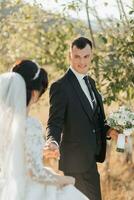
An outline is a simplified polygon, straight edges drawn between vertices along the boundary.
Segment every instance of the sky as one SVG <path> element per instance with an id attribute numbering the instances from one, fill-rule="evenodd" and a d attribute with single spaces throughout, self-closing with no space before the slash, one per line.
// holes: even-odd
<path id="1" fill-rule="evenodd" d="M 119 19 L 120 18 L 117 6 L 116 0 L 89 0 L 89 4 L 92 6 L 95 5 L 95 7 L 97 10 L 100 17 L 101 18 L 103 19 L 108 18 L 115 18 Z M 67 3 L 71 1 L 72 0 L 57 0 L 58 3 L 57 4 L 55 0 L 38 0 L 37 2 L 42 5 L 42 6 L 45 10 L 49 10 L 53 12 L 62 12 L 63 7 L 62 5 Z M 77 12 L 71 11 L 69 11 L 69 15 L 70 15 L 75 18 L 79 18 L 83 20 L 87 19 L 86 18 L 86 13 L 82 8 L 81 11 Z M 125 10 L 128 14 L 129 10 L 129 7 L 132 6 L 134 0 L 122 0 L 124 4 Z M 23 0 L 30 3 L 32 3 L 35 1 L 33 0 Z M 91 13 L 90 16 L 92 20 L 94 18 Z M 77 2 L 77 0 L 74 1 Z M 84 1 L 86 0 L 82 0 Z M 93 3 L 94 1 L 94 5 Z M 107 3 L 107 7 L 106 5 Z"/>

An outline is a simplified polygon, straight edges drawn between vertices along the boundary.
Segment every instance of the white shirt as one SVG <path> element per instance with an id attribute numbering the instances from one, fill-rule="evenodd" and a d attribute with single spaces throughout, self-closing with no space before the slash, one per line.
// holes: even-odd
<path id="1" fill-rule="evenodd" d="M 83 91 L 88 99 L 88 101 L 89 101 L 92 108 L 93 108 L 93 103 L 92 103 L 90 94 L 87 86 L 83 78 L 88 74 L 81 74 L 76 71 L 70 66 L 71 71 L 73 72 L 77 79 Z M 96 101 L 96 99 L 94 93 L 93 91 L 93 94 Z"/>

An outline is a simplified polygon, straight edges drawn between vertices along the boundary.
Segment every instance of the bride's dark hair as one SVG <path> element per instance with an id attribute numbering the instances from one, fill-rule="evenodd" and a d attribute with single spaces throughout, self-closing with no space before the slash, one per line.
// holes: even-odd
<path id="1" fill-rule="evenodd" d="M 48 77 L 47 73 L 44 69 L 39 67 L 34 61 L 28 60 L 23 60 L 16 63 L 16 64 L 12 69 L 12 71 L 17 73 L 21 75 L 24 79 L 26 84 L 27 102 L 27 106 L 29 103 L 31 98 L 32 92 L 32 90 L 38 90 L 40 92 L 40 96 L 45 92 L 48 86 Z"/>

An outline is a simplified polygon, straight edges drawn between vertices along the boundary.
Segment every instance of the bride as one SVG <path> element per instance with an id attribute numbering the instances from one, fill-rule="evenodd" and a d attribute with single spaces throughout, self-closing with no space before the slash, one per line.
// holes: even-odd
<path id="1" fill-rule="evenodd" d="M 11 72 L 5 73 L 0 75 L 0 200 L 70 200 L 88 200 L 88 198 L 73 186 L 75 180 L 71 177 L 65 176 L 61 176 L 57 174 L 51 169 L 44 166 L 42 161 L 43 159 L 43 153 L 44 141 L 42 127 L 39 121 L 33 118 L 28 116 L 29 109 L 32 104 L 38 101 L 39 97 L 44 93 L 48 85 L 47 72 L 43 69 L 38 67 L 37 64 L 29 60 L 23 60 L 15 66 L 12 70 L 17 72 Z"/>

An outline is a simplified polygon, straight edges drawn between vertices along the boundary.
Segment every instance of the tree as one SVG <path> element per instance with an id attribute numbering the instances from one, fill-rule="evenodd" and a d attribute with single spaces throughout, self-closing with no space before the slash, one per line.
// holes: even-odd
<path id="1" fill-rule="evenodd" d="M 94 60 L 93 61 L 95 65 L 94 66 L 94 74 L 95 76 L 100 78 L 99 82 L 100 86 L 100 88 L 103 92 L 104 93 L 106 98 L 106 102 L 109 104 L 113 101 L 118 101 L 122 104 L 128 102 L 129 106 L 133 104 L 134 94 L 134 59 L 133 61 L 134 53 L 134 21 L 130 19 L 129 24 L 129 30 L 125 31 L 121 24 L 117 24 L 118 28 L 118 29 L 123 30 L 120 32 L 111 32 L 111 33 L 104 36 L 104 35 L 100 34 L 99 37 L 102 43 L 103 49 L 101 47 L 101 52 L 100 50 L 95 52 Z M 98 65 L 99 67 L 99 72 L 96 73 L 97 67 Z M 130 12 L 131 14 L 134 12 Z"/>
<path id="2" fill-rule="evenodd" d="M 21 1 L 15 2 L 8 2 L 0 3 L 1 18 L 0 27 L 1 25 L 0 34 L 0 38 L 1 42 L 0 47 L 1 50 L 0 55 L 0 61 L 1 65 L 7 66 L 7 68 L 17 59 L 29 57 L 27 58 L 31 59 L 35 59 L 41 64 L 51 64 L 56 66 L 60 68 L 66 68 L 67 60 L 66 62 L 66 57 L 68 45 L 68 41 L 73 37 L 75 37 L 76 33 L 81 25 L 79 21 L 75 22 L 75 29 L 73 23 L 70 19 L 67 19 L 59 14 L 55 14 L 49 13 L 45 11 L 36 5 L 32 6 L 25 4 Z"/>

